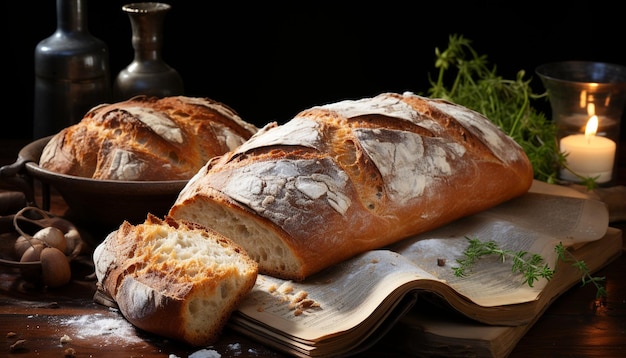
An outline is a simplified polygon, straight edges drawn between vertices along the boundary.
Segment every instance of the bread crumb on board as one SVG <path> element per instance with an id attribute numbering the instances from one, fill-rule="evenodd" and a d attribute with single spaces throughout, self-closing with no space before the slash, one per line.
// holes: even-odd
<path id="1" fill-rule="evenodd" d="M 26 340 L 22 339 L 19 339 L 12 344 L 10 345 L 9 350 L 11 352 L 17 352 L 26 349 Z"/>
<path id="2" fill-rule="evenodd" d="M 63 344 L 67 343 L 72 341 L 72 339 L 66 334 L 64 335 L 60 338 L 60 343 Z"/>
<path id="3" fill-rule="evenodd" d="M 76 351 L 75 349 L 70 347 L 64 350 L 64 357 L 72 358 L 76 357 Z"/>
<path id="4" fill-rule="evenodd" d="M 321 309 L 321 305 L 316 301 L 308 297 L 308 292 L 301 290 L 296 292 L 290 281 L 282 283 L 279 287 L 274 284 L 270 284 L 266 289 L 266 291 L 279 298 L 281 302 L 285 302 L 288 306 L 289 310 L 293 311 L 295 316 L 298 316 L 306 312 L 307 310 L 316 308 Z M 266 309 L 260 305 L 257 309 L 258 312 L 262 312 Z"/>
<path id="5" fill-rule="evenodd" d="M 277 289 L 280 293 L 287 294 L 291 293 L 293 290 L 293 286 L 288 282 L 284 282 L 286 283 L 281 284 L 281 286 Z"/>

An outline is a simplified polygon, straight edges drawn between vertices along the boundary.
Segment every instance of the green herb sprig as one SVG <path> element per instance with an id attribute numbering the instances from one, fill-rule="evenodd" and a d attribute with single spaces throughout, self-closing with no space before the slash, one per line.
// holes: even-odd
<path id="1" fill-rule="evenodd" d="M 542 278 L 549 280 L 553 277 L 555 271 L 546 264 L 543 264 L 543 258 L 537 254 L 531 254 L 525 251 L 521 251 L 515 252 L 499 248 L 496 242 L 492 241 L 483 241 L 466 237 L 469 242 L 469 245 L 464 252 L 464 257 L 455 261 L 460 265 L 453 268 L 455 276 L 459 277 L 463 277 L 467 276 L 469 271 L 476 261 L 485 256 L 490 255 L 495 255 L 499 256 L 500 261 L 504 263 L 509 258 L 513 259 L 511 268 L 513 273 L 520 273 L 524 276 L 523 284 L 527 284 L 531 287 L 533 287 L 534 282 Z"/>
<path id="2" fill-rule="evenodd" d="M 442 98 L 474 110 L 488 118 L 521 146 L 525 152 L 533 168 L 534 178 L 549 183 L 556 183 L 559 169 L 565 166 L 566 162 L 564 154 L 560 152 L 557 141 L 557 129 L 553 121 L 546 119 L 545 114 L 535 109 L 532 104 L 538 100 L 547 98 L 547 92 L 540 94 L 534 93 L 523 69 L 519 71 L 515 79 L 506 79 L 498 75 L 495 66 L 490 67 L 486 55 L 480 55 L 472 48 L 470 40 L 458 35 L 450 35 L 448 48 L 442 51 L 438 48 L 435 49 L 436 58 L 435 67 L 439 70 L 436 79 L 428 78 L 431 85 L 427 95 L 434 98 Z M 594 178 L 584 178 L 583 182 L 590 190 L 596 186 Z"/>
<path id="3" fill-rule="evenodd" d="M 592 276 L 585 262 L 577 259 L 573 254 L 564 247 L 562 243 L 560 243 L 554 248 L 558 256 L 558 260 L 565 262 L 571 262 L 573 266 L 583 273 L 581 280 L 582 286 L 584 286 L 590 283 L 596 287 L 596 299 L 601 298 L 606 298 L 607 294 L 606 289 L 604 285 L 605 277 L 598 277 Z"/>
<path id="4" fill-rule="evenodd" d="M 463 253 L 463 257 L 456 260 L 458 266 L 452 268 L 456 277 L 467 277 L 473 266 L 477 261 L 485 256 L 493 255 L 497 255 L 503 264 L 509 257 L 512 261 L 511 269 L 513 273 L 520 273 L 523 277 L 522 284 L 527 284 L 532 288 L 534 283 L 540 279 L 552 280 L 556 270 L 549 267 L 541 256 L 537 254 L 532 254 L 522 250 L 517 252 L 510 250 L 501 249 L 495 241 L 483 241 L 465 236 L 469 244 Z M 591 283 L 596 287 L 596 298 L 602 298 L 608 295 L 602 283 L 606 277 L 593 277 L 584 261 L 578 260 L 571 252 L 566 249 L 562 243 L 560 243 L 554 247 L 557 254 L 557 261 L 567 262 L 571 262 L 573 266 L 582 272 L 582 286 Z"/>

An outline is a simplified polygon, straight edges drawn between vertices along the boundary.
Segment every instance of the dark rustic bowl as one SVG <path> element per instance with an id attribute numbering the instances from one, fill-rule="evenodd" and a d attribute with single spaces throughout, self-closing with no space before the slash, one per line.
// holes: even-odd
<path id="1" fill-rule="evenodd" d="M 21 149 L 19 153 L 17 162 L 10 167 L 0 168 L 0 179 L 6 179 L 13 174 L 38 181 L 45 187 L 47 186 L 60 194 L 69 207 L 68 216 L 82 224 L 92 225 L 102 229 L 115 229 L 125 220 L 135 224 L 143 222 L 149 212 L 161 217 L 167 213 L 188 180 L 154 181 L 130 181 L 100 180 L 56 173 L 42 168 L 38 165 L 43 149 L 51 137 L 46 137 L 32 142 Z M 17 178 L 8 178 L 15 182 Z M 46 200 L 44 196 L 44 207 Z"/>

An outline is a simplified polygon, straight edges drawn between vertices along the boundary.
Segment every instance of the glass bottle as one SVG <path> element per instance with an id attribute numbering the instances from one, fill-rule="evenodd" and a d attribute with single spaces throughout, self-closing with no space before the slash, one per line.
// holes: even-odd
<path id="1" fill-rule="evenodd" d="M 113 96 L 116 101 L 121 101 L 141 94 L 160 97 L 183 95 L 183 80 L 177 71 L 164 62 L 161 55 L 163 42 L 162 33 L 164 18 L 172 6 L 164 3 L 145 2 L 123 5 L 122 10 L 129 15 L 132 31 L 132 44 L 134 51 L 134 60 L 118 74 L 113 86 Z"/>
<path id="2" fill-rule="evenodd" d="M 109 50 L 104 42 L 90 34 L 87 25 L 87 0 L 56 0 L 57 28 L 51 36 L 39 42 L 35 48 L 34 59 L 35 82 L 34 101 L 34 127 L 33 134 L 35 139 L 54 134 L 66 127 L 79 122 L 92 107 L 110 101 L 111 97 L 109 58 Z"/>

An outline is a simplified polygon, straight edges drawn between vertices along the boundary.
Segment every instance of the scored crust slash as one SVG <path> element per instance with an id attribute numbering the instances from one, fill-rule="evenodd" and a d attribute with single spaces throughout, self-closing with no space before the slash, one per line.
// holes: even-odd
<path id="1" fill-rule="evenodd" d="M 522 148 L 484 116 L 472 110 L 443 100 L 426 98 L 409 92 L 402 94 L 386 93 L 370 98 L 337 102 L 304 110 L 284 125 L 268 124 L 238 148 L 208 162 L 187 184 L 170 210 L 170 216 L 210 227 L 241 245 L 259 264 L 259 272 L 285 279 L 300 280 L 359 253 L 378 248 L 486 209 L 526 193 L 532 184 L 533 170 Z"/>

